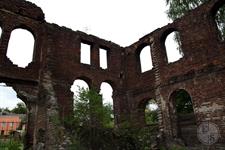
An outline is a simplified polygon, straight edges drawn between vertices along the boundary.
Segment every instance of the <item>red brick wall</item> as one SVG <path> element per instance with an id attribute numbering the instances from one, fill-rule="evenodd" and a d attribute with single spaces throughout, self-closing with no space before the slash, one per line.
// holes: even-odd
<path id="1" fill-rule="evenodd" d="M 212 0 L 170 24 L 158 29 L 143 37 L 140 40 L 125 48 L 111 42 L 92 35 L 47 23 L 44 19 L 44 15 L 41 9 L 30 3 L 19 0 L 13 1 L 1 0 L 0 5 L 0 16 L 0 24 L 3 30 L 2 36 L 0 42 L 0 82 L 4 82 L 8 85 L 12 86 L 16 90 L 18 95 L 29 106 L 28 135 L 31 144 L 40 142 L 45 142 L 49 145 L 53 145 L 58 142 L 54 139 L 61 128 L 57 128 L 57 124 L 53 120 L 57 118 L 58 114 L 61 120 L 70 115 L 73 107 L 73 95 L 70 88 L 76 78 L 86 80 L 90 87 L 99 90 L 102 82 L 107 81 L 112 85 L 113 89 L 114 110 L 116 123 L 119 125 L 125 121 L 131 122 L 133 125 L 144 126 L 144 119 L 143 114 L 139 114 L 138 110 L 141 103 L 147 99 L 152 98 L 156 99 L 160 109 L 158 114 L 160 130 L 167 138 L 172 138 L 176 131 L 171 122 L 175 115 L 169 111 L 171 103 L 170 98 L 170 94 L 178 89 L 185 89 L 191 96 L 193 103 L 195 116 L 197 119 L 197 124 L 207 120 L 215 123 L 219 126 L 221 134 L 220 142 L 224 144 L 225 120 L 225 104 L 224 100 L 225 96 L 225 43 L 218 38 L 218 31 L 213 16 L 215 11 L 225 2 L 224 0 Z M 17 27 L 22 27 L 32 32 L 35 38 L 35 42 L 33 62 L 29 64 L 27 68 L 19 68 L 10 61 L 6 56 L 6 52 L 11 31 Z M 180 33 L 184 57 L 178 61 L 170 64 L 167 63 L 166 51 L 164 43 L 167 36 L 171 31 L 177 31 Z M 153 62 L 153 69 L 141 74 L 140 67 L 139 56 L 140 50 L 146 45 L 150 45 Z M 91 45 L 91 65 L 80 64 L 80 44 L 82 41 Z M 104 70 L 99 67 L 99 46 L 107 49 L 109 53 L 108 58 L 108 69 Z"/>

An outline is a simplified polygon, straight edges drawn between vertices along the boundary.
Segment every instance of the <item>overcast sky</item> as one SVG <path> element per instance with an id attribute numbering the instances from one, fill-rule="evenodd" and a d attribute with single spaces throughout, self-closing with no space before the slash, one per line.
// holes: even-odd
<path id="1" fill-rule="evenodd" d="M 99 37 L 116 43 L 122 46 L 128 46 L 135 42 L 140 38 L 145 35 L 169 23 L 166 13 L 167 8 L 166 7 L 165 0 L 62 0 L 28 0 L 34 3 L 41 8 L 45 14 L 46 21 L 51 23 L 55 23 L 61 26 L 65 26 L 75 31 L 78 30 L 86 32 L 86 33 L 95 35 Z M 6 107 L 13 108 L 17 104 L 16 93 L 12 91 L 12 89 L 0 86 L 0 107 Z M 16 60 L 20 54 L 14 52 L 7 55 L 14 55 Z M 23 64 L 25 59 L 23 55 L 22 59 L 18 59 L 17 62 Z M 111 93 L 111 89 L 107 85 L 103 85 L 108 89 L 108 93 Z M 108 97 L 102 98 L 110 100 L 110 94 L 108 94 Z"/>
<path id="2" fill-rule="evenodd" d="M 51 23 L 55 23 L 61 26 L 65 26 L 70 28 L 74 30 L 79 30 L 87 32 L 108 40 L 112 41 L 123 46 L 127 46 L 133 43 L 143 36 L 147 34 L 156 29 L 165 25 L 169 22 L 166 13 L 166 7 L 165 0 L 62 0 L 28 0 L 41 7 L 45 15 L 46 20 Z"/>

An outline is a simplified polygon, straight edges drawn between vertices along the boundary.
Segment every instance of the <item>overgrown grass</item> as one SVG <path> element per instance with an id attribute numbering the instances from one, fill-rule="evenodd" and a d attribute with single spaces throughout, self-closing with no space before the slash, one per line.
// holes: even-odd
<path id="1" fill-rule="evenodd" d="M 12 139 L 5 139 L 7 140 L 0 139 L 0 150 L 23 150 L 23 143 L 21 141 Z"/>

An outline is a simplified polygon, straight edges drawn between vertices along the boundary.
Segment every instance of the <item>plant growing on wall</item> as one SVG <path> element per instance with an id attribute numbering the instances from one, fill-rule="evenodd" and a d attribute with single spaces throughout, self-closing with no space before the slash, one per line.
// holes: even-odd
<path id="1" fill-rule="evenodd" d="M 166 3 L 169 7 L 167 13 L 169 18 L 173 20 L 174 20 L 181 17 L 189 11 L 195 8 L 208 1 L 210 0 L 166 0 Z M 220 35 L 223 40 L 224 40 L 225 36 L 225 8 L 223 5 L 218 11 L 216 15 L 215 16 L 215 20 L 221 35 Z"/>

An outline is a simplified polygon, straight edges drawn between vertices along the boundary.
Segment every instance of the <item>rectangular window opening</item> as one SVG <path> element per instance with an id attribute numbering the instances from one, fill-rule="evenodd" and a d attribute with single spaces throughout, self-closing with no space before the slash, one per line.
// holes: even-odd
<path id="1" fill-rule="evenodd" d="M 2 127 L 6 127 L 6 123 L 4 122 L 2 122 Z"/>
<path id="2" fill-rule="evenodd" d="M 99 54 L 100 60 L 100 68 L 105 69 L 109 68 L 108 67 L 108 63 L 107 60 L 108 62 L 107 57 L 107 50 L 105 49 L 100 48 L 99 51 L 100 56 Z"/>
<path id="3" fill-rule="evenodd" d="M 80 63 L 85 64 L 86 64 L 90 65 L 91 63 L 91 45 L 87 44 L 81 43 L 80 54 Z"/>
<path id="4" fill-rule="evenodd" d="M 10 122 L 9 125 L 11 127 L 13 127 L 13 122 Z"/>

